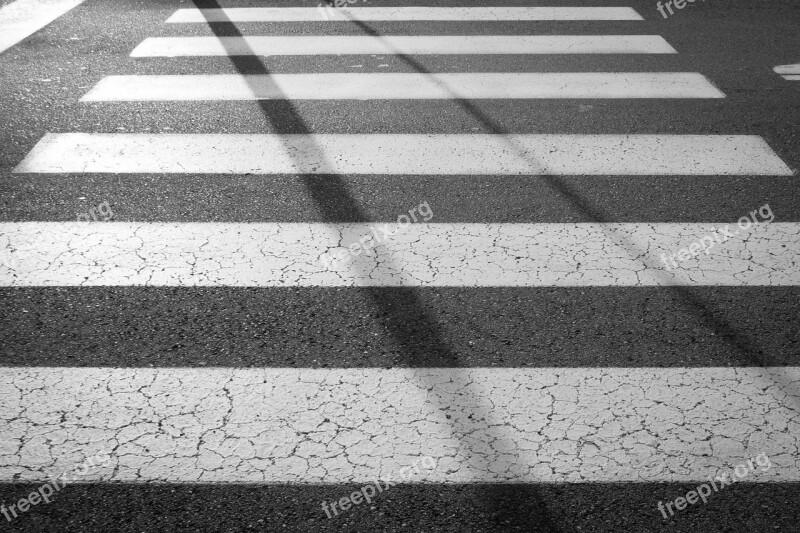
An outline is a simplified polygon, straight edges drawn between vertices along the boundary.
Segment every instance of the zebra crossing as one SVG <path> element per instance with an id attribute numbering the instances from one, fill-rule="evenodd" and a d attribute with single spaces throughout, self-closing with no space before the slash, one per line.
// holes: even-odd
<path id="1" fill-rule="evenodd" d="M 21 0 L 5 6 L 0 6 L 0 18 L 3 22 L 0 26 L 0 53 L 10 48 L 31 34 L 40 29 L 83 2 L 85 0 L 53 0 L 46 2 L 38 0 Z"/>
<path id="2" fill-rule="evenodd" d="M 789 65 L 781 65 L 777 66 L 773 69 L 776 73 L 781 75 L 785 80 L 790 81 L 800 81 L 800 64 L 793 64 Z"/>
<path id="3" fill-rule="evenodd" d="M 551 6 L 529 7 L 442 7 L 420 6 L 384 7 L 370 7 L 339 9 L 323 13 L 313 8 L 287 7 L 263 7 L 178 9 L 165 23 L 250 22 L 316 22 L 340 20 L 375 21 L 530 21 L 644 20 L 635 10 L 629 7 L 573 7 Z"/>
<path id="4" fill-rule="evenodd" d="M 334 74 L 217 75 L 139 76 L 117 76 L 105 78 L 84 97 L 84 101 L 117 101 L 224 100 L 315 99 L 320 100 L 441 99 L 630 98 L 722 98 L 722 94 L 701 76 L 693 73 L 513 73 L 495 74 L 473 73 L 411 74 Z"/>
<path id="5" fill-rule="evenodd" d="M 713 457 L 694 458 L 692 467 L 671 471 L 669 457 L 651 457 L 643 442 L 625 450 L 611 433 L 591 435 L 594 446 L 611 454 L 593 453 L 578 458 L 574 437 L 556 428 L 563 425 L 587 428 L 619 422 L 668 441 L 680 423 L 683 440 L 701 441 L 709 428 L 730 432 L 728 414 L 711 406 L 726 405 L 743 410 L 736 431 L 748 432 L 751 447 L 766 448 L 783 433 L 763 423 L 768 410 L 773 420 L 792 420 L 798 405 L 790 402 L 772 410 L 776 383 L 788 388 L 800 381 L 799 369 L 621 369 L 265 369 L 18 369 L 5 377 L 22 409 L 48 421 L 36 424 L 35 435 L 47 434 L 59 443 L 53 453 L 75 448 L 85 441 L 119 441 L 112 454 L 118 460 L 90 474 L 94 480 L 173 482 L 306 483 L 363 483 L 412 463 L 417 456 L 433 456 L 440 468 L 427 472 L 422 482 L 445 483 L 484 482 L 598 482 L 655 479 L 666 481 L 701 481 L 695 469 L 721 468 L 726 461 Z M 67 404 L 89 397 L 116 416 L 111 427 L 98 425 L 97 412 L 76 412 L 70 428 L 56 422 L 57 405 L 45 395 Z M 797 480 L 790 458 L 771 453 L 771 460 L 781 466 L 762 475 L 762 481 Z M 675 418 L 702 386 L 711 390 L 686 424 Z M 147 403 L 147 397 L 170 398 L 142 414 L 137 407 Z M 362 418 L 372 422 L 348 431 L 336 431 Z M 163 434 L 148 434 L 145 427 L 164 424 Z M 35 472 L 22 472 L 20 478 L 40 481 Z M 551 420 L 525 416 L 530 411 L 551 416 Z M 33 429 L 21 425 L 14 433 L 25 436 Z M 647 458 L 646 470 L 634 465 Z M 735 403 L 729 386 L 736 382 Z M 712 446 L 704 442 L 705 451 L 710 454 Z M 588 439 L 591 432 L 577 431 Z"/>
<path id="6" fill-rule="evenodd" d="M 306 36 L 177 37 L 147 38 L 133 50 L 130 57 L 188 57 L 246 55 L 271 56 L 399 54 L 417 55 L 542 54 L 672 54 L 678 53 L 662 37 L 653 35 L 558 35 L 550 36 L 532 35 L 516 36 L 512 35 L 492 36 L 477 35 L 397 36 L 341 36 L 321 35 L 312 37 Z"/>
<path id="7" fill-rule="evenodd" d="M 800 367 L 723 361 L 713 366 L 695 366 L 679 357 L 663 364 L 656 352 L 626 364 L 564 365 L 550 345 L 534 368 L 488 364 L 459 364 L 458 349 L 448 349 L 435 321 L 448 319 L 413 292 L 441 288 L 479 299 L 485 290 L 516 291 L 526 297 L 553 290 L 579 301 L 586 290 L 686 297 L 676 309 L 697 304 L 685 291 L 715 291 L 743 302 L 756 292 L 792 289 L 800 282 L 800 223 L 775 221 L 736 236 L 670 270 L 661 259 L 729 222 L 466 222 L 433 220 L 411 224 L 366 253 L 335 262 L 323 261 L 385 227 L 385 220 L 371 220 L 355 207 L 354 221 L 295 222 L 119 221 L 100 223 L 30 221 L 0 222 L 0 241 L 13 260 L 0 265 L 0 286 L 27 298 L 36 291 L 67 291 L 78 295 L 131 290 L 156 302 L 176 291 L 219 290 L 234 308 L 252 297 L 236 291 L 296 291 L 268 293 L 278 305 L 301 305 L 306 296 L 324 306 L 317 291 L 367 291 L 366 305 L 379 309 L 384 324 L 376 336 L 390 337 L 411 362 L 366 366 L 331 349 L 324 366 L 244 368 L 238 366 L 100 364 L 82 356 L 76 366 L 17 365 L 0 369 L 0 411 L 7 427 L 0 450 L 0 482 L 40 482 L 68 467 L 81 454 L 107 453 L 111 462 L 88 473 L 86 483 L 306 486 L 363 484 L 389 475 L 425 456 L 437 463 L 411 484 L 439 487 L 461 484 L 545 485 L 702 482 L 717 471 L 764 453 L 773 465 L 753 482 L 765 485 L 800 482 L 799 442 Z M 271 179 L 289 175 L 330 181 L 331 201 L 348 201 L 340 176 L 454 178 L 468 186 L 471 177 L 583 177 L 667 181 L 676 176 L 725 180 L 757 176 L 767 181 L 796 174 L 760 135 L 659 131 L 656 124 L 651 133 L 506 133 L 326 132 L 284 133 L 114 133 L 86 131 L 47 132 L 13 169 L 14 176 L 90 175 L 102 180 L 140 173 L 164 180 L 202 175 Z M 87 88 L 79 103 L 118 106 L 174 103 L 320 102 L 379 101 L 385 106 L 441 101 L 657 100 L 676 107 L 691 101 L 724 101 L 728 96 L 701 72 L 513 72 L 112 74 Z M 171 26 L 276 22 L 342 24 L 360 22 L 613 21 L 631 23 L 631 35 L 402 35 L 304 36 L 264 35 L 148 37 L 129 52 L 137 60 L 255 56 L 416 55 L 619 55 L 680 55 L 664 36 L 633 34 L 642 17 L 631 7 L 361 7 L 329 10 L 328 17 L 313 7 L 178 8 L 164 23 Z M 516 335 L 535 335 L 523 318 L 515 318 Z M 413 314 L 430 332 L 423 333 L 405 323 Z M 417 335 L 430 346 L 404 348 Z M 337 311 L 351 317 L 368 312 L 346 307 Z M 323 323 L 310 315 L 312 329 Z"/>
<path id="8" fill-rule="evenodd" d="M 757 136 L 724 135 L 594 134 L 590 135 L 374 134 L 300 134 L 278 135 L 244 134 L 125 134 L 57 133 L 46 135 L 15 169 L 15 173 L 54 173 L 73 172 L 118 173 L 122 163 L 126 172 L 262 174 L 300 173 L 305 174 L 365 174 L 396 175 L 406 173 L 429 175 L 618 175 L 754 175 L 783 176 L 792 175 L 792 170 Z M 407 153 L 415 153 L 414 160 L 408 160 Z M 442 153 L 452 154 L 452 158 L 441 158 Z M 203 157 L 211 152 L 215 157 Z"/>
<path id="9" fill-rule="evenodd" d="M 758 286 L 794 286 L 800 274 L 800 266 L 794 260 L 800 253 L 800 225 L 773 223 L 742 239 L 719 243 L 720 250 L 698 256 L 674 271 L 659 257 L 715 231 L 714 226 L 695 224 L 472 224 L 414 223 L 379 244 L 374 255 L 360 255 L 340 264 L 326 265 L 323 260 L 358 243 L 362 236 L 382 233 L 381 225 L 351 224 L 312 224 L 116 223 L 99 227 L 78 223 L 0 224 L 11 246 L 21 251 L 17 260 L 21 272 L 5 282 L 12 286 L 74 285 L 87 286 L 147 285 L 152 286 L 239 286 L 262 287 L 301 286 L 443 286 L 474 287 L 489 286 L 528 287 L 705 285 Z M 583 249 L 581 264 L 572 259 L 575 249 Z M 25 248 L 25 241 L 36 239 L 37 248 Z M 653 257 L 639 259 L 649 252 Z"/>

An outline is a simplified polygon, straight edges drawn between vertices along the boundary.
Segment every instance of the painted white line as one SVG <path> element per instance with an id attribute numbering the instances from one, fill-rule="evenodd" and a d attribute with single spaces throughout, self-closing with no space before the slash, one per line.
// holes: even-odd
<path id="1" fill-rule="evenodd" d="M 215 9 L 180 9 L 167 20 L 168 23 L 241 22 L 342 21 L 355 20 L 360 21 L 517 21 L 592 20 L 616 20 L 639 21 L 644 20 L 634 9 L 627 7 L 373 7 L 363 8 L 356 7 L 344 9 L 294 8 L 237 8 Z"/>
<path id="2" fill-rule="evenodd" d="M 800 223 L 766 223 L 709 247 L 709 252 L 681 258 L 676 269 L 666 258 L 717 230 L 726 224 L 609 224 L 423 223 L 419 221 L 399 229 L 396 224 L 246 223 L 128 223 L 44 222 L 0 223 L 0 236 L 14 259 L 9 267 L 0 267 L 0 286 L 238 286 L 263 287 L 314 286 L 434 286 L 472 287 L 504 286 L 555 287 L 590 286 L 800 286 Z M 733 233 L 738 225 L 724 228 Z"/>
<path id="3" fill-rule="evenodd" d="M 774 72 L 781 74 L 786 74 L 791 75 L 800 74 L 800 63 L 796 63 L 798 64 L 781 65 L 774 67 Z"/>
<path id="4" fill-rule="evenodd" d="M 0 9 L 0 54 L 41 29 L 83 2 L 85 0 L 16 0 Z"/>
<path id="5" fill-rule="evenodd" d="M 351 99 L 361 100 L 376 99 L 548 99 L 581 98 L 633 99 L 638 98 L 725 98 L 723 94 L 700 73 L 614 73 L 589 72 L 583 73 L 326 73 L 306 74 L 246 75 L 128 75 L 104 77 L 80 101 L 199 101 L 275 99 L 303 99 L 326 100 Z"/>
<path id="6" fill-rule="evenodd" d="M 400 54 L 414 55 L 437 54 L 671 54 L 677 52 L 662 37 L 655 35 L 600 35 L 472 36 L 316 36 L 187 37 L 161 37 L 147 38 L 130 53 L 132 57 L 226 56 L 237 55 L 252 55 L 267 56 L 290 55 Z"/>
<path id="7" fill-rule="evenodd" d="M 399 470 L 426 455 L 435 459 L 436 467 L 414 474 L 413 483 L 658 481 L 669 482 L 702 481 L 762 453 L 770 459 L 772 467 L 751 472 L 744 482 L 800 482 L 799 368 L 704 368 L 310 369 L 24 368 L 0 368 L 0 417 L 6 421 L 0 455 L 0 482 L 44 481 L 101 452 L 105 466 L 91 469 L 81 481 L 251 483 L 362 483 L 390 475 L 396 483 Z"/>
<path id="8" fill-rule="evenodd" d="M 46 135 L 15 169 L 14 173 L 59 173 L 78 172 L 101 173 L 348 174 L 463 175 L 793 175 L 791 171 L 761 137 L 732 135 L 595 135 L 371 134 L 264 135 L 258 134 L 103 134 L 65 133 Z"/>
<path id="9" fill-rule="evenodd" d="M 783 78 L 789 81 L 800 81 L 800 75 L 784 75 Z"/>

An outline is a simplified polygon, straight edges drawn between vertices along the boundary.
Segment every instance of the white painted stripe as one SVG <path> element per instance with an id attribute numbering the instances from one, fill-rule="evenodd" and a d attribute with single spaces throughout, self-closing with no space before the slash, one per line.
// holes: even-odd
<path id="1" fill-rule="evenodd" d="M 367 483 L 379 476 L 401 481 L 398 471 L 425 456 L 433 457 L 434 468 L 414 471 L 413 483 L 659 481 L 670 482 L 704 481 L 764 453 L 771 467 L 750 472 L 743 482 L 800 482 L 800 423 L 798 419 L 800 367 L 741 368 L 602 368 L 336 369 L 0 368 L 0 417 L 5 421 L 0 450 L 0 482 L 42 481 L 73 468 L 99 452 L 103 467 L 80 469 L 80 481 L 250 483 Z"/>
<path id="2" fill-rule="evenodd" d="M 800 75 L 784 75 L 783 78 L 790 81 L 800 81 Z"/>
<path id="3" fill-rule="evenodd" d="M 760 137 L 732 135 L 606 135 L 358 134 L 274 135 L 248 134 L 102 134 L 66 133 L 46 135 L 13 171 L 17 173 L 55 173 L 78 172 L 104 173 L 347 174 L 464 175 L 793 175 L 791 171 Z"/>
<path id="4" fill-rule="evenodd" d="M 723 94 L 700 73 L 620 73 L 587 72 L 579 73 L 334 73 L 255 75 L 125 75 L 104 77 L 80 101 L 198 101 L 274 99 L 305 99 L 322 100 L 353 99 L 547 99 L 582 98 L 725 98 Z"/>
<path id="5" fill-rule="evenodd" d="M 627 7 L 376 7 L 360 8 L 356 7 L 347 9 L 291 8 L 237 8 L 215 9 L 180 9 L 167 20 L 168 23 L 242 22 L 341 21 L 355 20 L 360 21 L 540 21 L 567 20 L 644 20 L 634 9 Z"/>
<path id="6" fill-rule="evenodd" d="M 775 67 L 774 71 L 779 74 L 787 74 L 789 75 L 800 74 L 800 63 L 796 63 L 798 64 L 780 65 Z"/>
<path id="7" fill-rule="evenodd" d="M 70 10 L 82 3 L 85 0 L 16 0 L 0 9 L 0 53 L 10 48 L 47 25 Z"/>
<path id="8" fill-rule="evenodd" d="M 333 36 L 315 35 L 311 36 L 186 37 L 155 37 L 146 39 L 131 52 L 131 57 L 225 56 L 234 55 L 252 55 L 267 56 L 290 55 L 397 54 L 415 55 L 436 54 L 671 54 L 677 51 L 658 35 L 579 35 L 491 36 L 469 35 L 443 36 Z"/>
<path id="9" fill-rule="evenodd" d="M 800 286 L 800 223 L 763 223 L 747 231 L 721 224 L 610 224 L 423 223 L 421 218 L 401 230 L 394 224 L 242 223 L 138 223 L 44 222 L 0 223 L 0 245 L 11 255 L 10 267 L 0 268 L 0 286 L 242 286 L 265 287 L 298 286 L 534 286 L 538 287 L 683 285 L 688 286 Z M 734 235 L 692 258 L 680 261 L 669 272 L 660 257 L 680 252 L 722 227 Z M 367 252 L 354 245 L 363 239 Z M 350 247 L 359 255 L 347 255 Z"/>

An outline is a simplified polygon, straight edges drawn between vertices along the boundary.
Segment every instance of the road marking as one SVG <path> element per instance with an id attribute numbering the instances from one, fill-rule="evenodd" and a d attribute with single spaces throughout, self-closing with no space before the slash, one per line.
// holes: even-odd
<path id="1" fill-rule="evenodd" d="M 739 135 L 660 135 L 656 134 L 614 135 L 358 134 L 273 135 L 265 134 L 106 134 L 65 133 L 45 135 L 13 172 L 18 173 L 177 173 L 220 174 L 339 174 L 462 175 L 793 175 L 792 171 L 759 136 Z"/>
<path id="2" fill-rule="evenodd" d="M 258 36 L 236 37 L 155 37 L 146 39 L 133 50 L 131 57 L 225 56 L 242 55 L 277 56 L 282 55 L 403 54 L 412 55 L 435 54 L 673 54 L 677 51 L 658 35 L 576 35 L 488 36 L 473 35 L 455 36 L 320 36 Z"/>
<path id="3" fill-rule="evenodd" d="M 783 78 L 789 81 L 800 81 L 800 63 L 795 64 L 780 65 L 773 68 L 775 73 L 781 74 Z"/>
<path id="4" fill-rule="evenodd" d="M 781 74 L 793 75 L 800 74 L 800 63 L 796 63 L 798 64 L 780 65 L 775 67 L 774 70 L 776 73 Z"/>
<path id="5" fill-rule="evenodd" d="M 0 9 L 0 54 L 41 29 L 83 2 L 85 0 L 16 0 Z"/>
<path id="6" fill-rule="evenodd" d="M 639 21 L 644 20 L 634 9 L 627 7 L 376 7 L 360 8 L 356 7 L 347 9 L 293 8 L 236 8 L 214 9 L 179 9 L 166 22 L 171 23 L 242 22 L 266 22 L 343 21 L 353 20 L 360 21 L 499 21 L 616 20 Z"/>
<path id="7" fill-rule="evenodd" d="M 0 414 L 13 422 L 4 429 L 0 482 L 46 481 L 48 474 L 61 474 L 88 456 L 103 452 L 103 466 L 91 469 L 81 481 L 224 483 L 365 483 L 388 475 L 397 483 L 400 469 L 427 455 L 434 459 L 436 467 L 415 473 L 414 483 L 523 482 L 527 483 L 641 481 L 679 482 L 702 481 L 762 453 L 771 459 L 771 468 L 751 472 L 746 482 L 800 482 L 798 409 L 799 367 L 669 368 L 549 368 L 317 369 L 137 368 L 0 368 Z"/>
<path id="8" fill-rule="evenodd" d="M 330 73 L 261 75 L 125 75 L 104 77 L 80 101 L 199 101 L 274 99 L 304 99 L 325 100 L 352 99 L 482 99 L 647 98 L 725 98 L 723 94 L 700 73 L 622 73 L 587 72 L 581 73 Z"/>
<path id="9" fill-rule="evenodd" d="M 745 234 L 721 241 L 677 263 L 677 267 L 660 257 L 675 254 L 714 232 L 725 224 L 612 223 L 602 224 L 497 223 L 493 224 L 424 223 L 420 220 L 398 229 L 397 222 L 385 224 L 260 223 L 124 223 L 38 222 L 0 223 L 0 235 L 15 258 L 14 269 L 0 267 L 0 286 L 245 286 L 249 287 L 336 286 L 566 287 L 583 286 L 800 286 L 800 223 L 762 223 Z"/>

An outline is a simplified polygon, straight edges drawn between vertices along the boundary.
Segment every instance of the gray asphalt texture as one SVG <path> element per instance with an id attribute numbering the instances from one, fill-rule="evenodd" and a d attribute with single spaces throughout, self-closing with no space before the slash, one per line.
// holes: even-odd
<path id="1" fill-rule="evenodd" d="M 73 221 L 78 213 L 107 200 L 117 221 L 332 222 L 387 222 L 427 200 L 437 222 L 706 222 L 724 225 L 768 202 L 778 222 L 800 222 L 797 177 L 723 176 L 566 177 L 113 175 L 11 175 L 11 170 L 46 132 L 222 133 L 669 133 L 761 135 L 792 169 L 800 169 L 800 82 L 788 82 L 772 71 L 773 66 L 800 62 L 800 3 L 793 1 L 700 0 L 664 20 L 651 0 L 560 2 L 556 5 L 633 6 L 645 22 L 346 23 L 218 24 L 162 24 L 177 9 L 194 3 L 162 0 L 90 0 L 0 56 L 0 221 Z M 798 288 L 437 288 L 413 289 L 75 288 L 0 289 L 0 366 L 213 367 L 544 367 L 799 366 Z M 665 521 L 655 504 L 686 494 L 692 484 L 399 485 L 374 502 L 328 521 L 319 504 L 361 488 L 348 485 L 315 486 L 105 485 L 71 485 L 49 505 L 39 506 L 9 524 L 0 518 L 1 531 L 674 531 L 800 531 L 800 483 L 740 484 Z M 79 103 L 79 99 L 104 76 L 121 74 L 372 72 L 699 71 L 727 95 L 722 100 L 356 101 L 314 102 Z M 379 56 L 134 59 L 128 55 L 147 36 L 234 35 L 236 30 L 246 35 L 393 34 L 651 34 L 663 36 L 679 53 L 668 56 Z M 24 484 L 0 484 L 0 501 L 12 502 L 38 487 Z M 263 2 L 230 0 L 224 6 L 317 6 L 312 0 Z M 485 3 L 368 0 L 375 5 L 497 5 Z M 523 1 L 504 0 L 501 5 L 529 5 Z"/>

